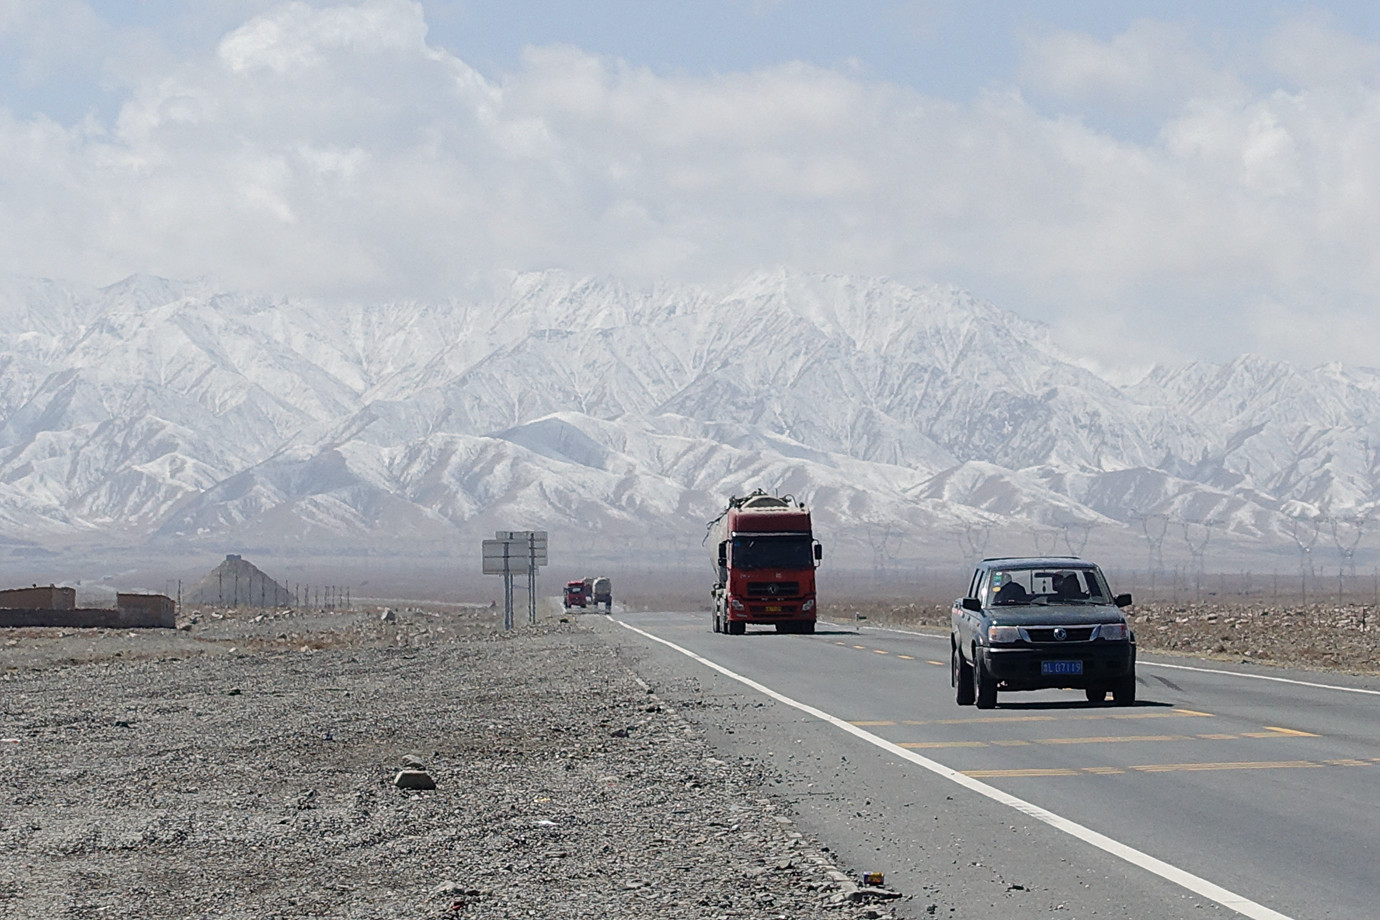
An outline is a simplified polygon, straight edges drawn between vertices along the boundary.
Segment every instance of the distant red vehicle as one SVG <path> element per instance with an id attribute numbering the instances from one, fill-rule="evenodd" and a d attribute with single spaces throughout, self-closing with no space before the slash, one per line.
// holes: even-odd
<path id="1" fill-rule="evenodd" d="M 564 590 L 564 609 L 569 609 L 573 607 L 587 608 L 589 600 L 584 583 L 581 579 L 567 583 Z"/>

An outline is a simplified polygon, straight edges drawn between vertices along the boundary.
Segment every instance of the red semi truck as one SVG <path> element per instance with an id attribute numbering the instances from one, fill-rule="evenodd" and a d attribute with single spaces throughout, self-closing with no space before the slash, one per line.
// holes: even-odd
<path id="1" fill-rule="evenodd" d="M 743 498 L 733 497 L 719 517 L 709 523 L 707 538 L 715 571 L 713 631 L 741 636 L 748 624 L 774 625 L 779 633 L 814 633 L 816 621 L 815 569 L 822 557 L 821 545 L 813 538 L 810 511 L 790 496 L 776 497 L 759 490 Z"/>

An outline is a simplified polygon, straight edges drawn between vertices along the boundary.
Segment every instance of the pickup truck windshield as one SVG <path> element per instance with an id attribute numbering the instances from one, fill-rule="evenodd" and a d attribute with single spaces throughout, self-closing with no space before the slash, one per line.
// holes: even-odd
<path id="1" fill-rule="evenodd" d="M 995 605 L 1057 604 L 1108 604 L 1110 595 L 1101 573 L 1093 568 L 1043 568 L 995 570 L 990 574 L 986 602 Z"/>
<path id="2" fill-rule="evenodd" d="M 734 568 L 748 570 L 772 568 L 787 569 L 813 568 L 813 542 L 810 534 L 738 534 L 733 537 L 731 563 Z"/>

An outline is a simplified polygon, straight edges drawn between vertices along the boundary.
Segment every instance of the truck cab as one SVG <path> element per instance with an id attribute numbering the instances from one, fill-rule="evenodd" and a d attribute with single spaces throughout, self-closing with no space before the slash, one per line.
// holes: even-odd
<path id="1" fill-rule="evenodd" d="M 731 498 L 729 506 L 710 526 L 716 582 L 712 591 L 714 603 L 713 631 L 741 636 L 748 624 L 770 625 L 782 633 L 814 633 L 817 616 L 815 569 L 823 555 L 820 545 L 813 537 L 809 510 L 789 497 L 770 496 L 760 490 L 744 498 Z"/>
<path id="2" fill-rule="evenodd" d="M 568 610 L 574 607 L 586 608 L 589 604 L 583 580 L 569 581 L 564 587 L 564 608 Z"/>

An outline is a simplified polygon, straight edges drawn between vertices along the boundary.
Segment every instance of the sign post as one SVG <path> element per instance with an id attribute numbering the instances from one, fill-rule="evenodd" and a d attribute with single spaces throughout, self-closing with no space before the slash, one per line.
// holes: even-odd
<path id="1" fill-rule="evenodd" d="M 482 574 L 502 575 L 504 579 L 504 630 L 510 630 L 514 627 L 513 594 L 513 575 L 526 575 L 530 624 L 536 624 L 537 570 L 548 562 L 548 533 L 544 531 L 496 531 L 495 539 L 482 541 Z"/>

